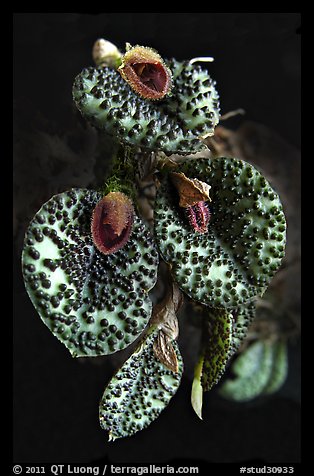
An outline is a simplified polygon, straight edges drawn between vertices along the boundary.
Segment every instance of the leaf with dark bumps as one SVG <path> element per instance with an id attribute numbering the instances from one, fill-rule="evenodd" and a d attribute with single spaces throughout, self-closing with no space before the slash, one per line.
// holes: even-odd
<path id="1" fill-rule="evenodd" d="M 201 378 L 202 387 L 204 391 L 208 391 L 217 383 L 224 371 L 229 357 L 232 340 L 232 316 L 227 310 L 210 310 L 206 326 L 207 342 L 204 346 L 204 355 Z"/>
<path id="2" fill-rule="evenodd" d="M 146 326 L 151 315 L 152 304 L 147 292 L 154 286 L 157 278 L 158 256 L 153 239 L 148 230 L 135 213 L 132 232 L 126 244 L 118 251 L 109 255 L 104 255 L 94 246 L 91 234 L 91 221 L 94 208 L 103 196 L 94 190 L 73 189 L 53 197 L 45 203 L 32 220 L 26 232 L 22 257 L 23 273 L 26 289 L 34 306 L 42 320 L 57 338 L 64 344 L 74 357 L 105 355 L 124 349 L 140 335 Z"/>
<path id="3" fill-rule="evenodd" d="M 213 135 L 215 127 L 219 120 L 219 100 L 215 85 L 206 69 L 202 69 L 199 65 L 192 65 L 187 62 L 180 62 L 173 60 L 165 61 L 165 65 L 172 73 L 172 85 L 171 94 L 158 101 L 151 101 L 141 98 L 121 76 L 118 71 L 107 67 L 92 67 L 86 68 L 76 77 L 73 87 L 73 98 L 82 115 L 96 127 L 104 130 L 125 144 L 151 150 L 161 150 L 168 155 L 175 153 L 187 154 L 199 151 L 205 147 L 202 141 L 202 135 Z"/>
<path id="4" fill-rule="evenodd" d="M 250 164 L 238 159 L 221 157 L 216 159 L 200 158 L 187 160 L 180 164 L 180 171 L 188 177 L 202 181 L 211 186 L 210 192 L 212 201 L 208 204 L 210 216 L 206 232 L 200 233 L 194 230 L 179 204 L 179 197 L 170 179 L 166 177 L 158 190 L 155 205 L 155 236 L 162 257 L 171 267 L 172 276 L 182 291 L 195 300 L 213 308 L 236 308 L 249 301 L 255 296 L 263 293 L 280 266 L 285 253 L 286 233 L 286 222 L 280 199 L 267 180 Z"/>
<path id="5" fill-rule="evenodd" d="M 238 349 L 246 336 L 247 330 L 255 315 L 255 303 L 252 302 L 233 310 L 209 308 L 207 312 L 203 333 L 203 348 L 202 352 L 203 360 L 201 375 L 201 382 L 204 391 L 209 391 L 215 385 L 216 385 L 224 373 L 229 360 Z"/>
<path id="6" fill-rule="evenodd" d="M 157 359 L 153 349 L 159 330 L 153 326 L 136 350 L 111 379 L 101 399 L 99 410 L 100 424 L 103 429 L 109 432 L 109 440 L 131 436 L 145 428 L 154 421 L 168 404 L 170 400 L 176 392 L 179 386 L 183 370 L 183 362 L 176 341 L 171 342 L 177 358 L 178 366 L 177 372 L 173 372 Z"/>

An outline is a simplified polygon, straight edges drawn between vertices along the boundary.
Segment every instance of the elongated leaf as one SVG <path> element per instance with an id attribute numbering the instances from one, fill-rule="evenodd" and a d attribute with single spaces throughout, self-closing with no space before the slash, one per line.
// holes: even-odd
<path id="1" fill-rule="evenodd" d="M 195 367 L 193 383 L 192 382 L 191 403 L 193 408 L 198 417 L 202 419 L 203 392 L 203 389 L 201 381 L 204 361 L 204 356 L 201 356 Z"/>
<path id="2" fill-rule="evenodd" d="M 197 415 L 201 418 L 203 395 L 203 391 L 207 391 L 211 390 L 213 386 L 217 384 L 223 375 L 230 359 L 237 350 L 245 337 L 247 332 L 248 326 L 253 319 L 255 312 L 255 303 L 252 302 L 248 304 L 232 310 L 211 308 L 207 310 L 202 335 L 202 346 L 199 360 L 195 368 L 191 399 L 193 407 Z"/>
<path id="3" fill-rule="evenodd" d="M 233 323 L 232 314 L 226 310 L 210 309 L 209 316 L 207 323 L 207 328 L 205 331 L 207 334 L 207 341 L 204 345 L 204 356 L 202 369 L 201 382 L 204 391 L 208 391 L 218 382 L 224 371 L 231 353 L 232 345 L 232 327 Z"/>
<path id="4" fill-rule="evenodd" d="M 183 368 L 182 359 L 176 341 L 171 342 L 177 357 L 178 371 L 174 372 L 161 363 L 155 355 L 153 347 L 159 331 L 154 327 L 131 356 L 116 373 L 109 383 L 101 399 L 99 410 L 100 426 L 109 433 L 109 439 L 113 440 L 119 438 L 130 436 L 146 427 L 156 419 L 169 402 L 177 390 L 181 379 Z"/>

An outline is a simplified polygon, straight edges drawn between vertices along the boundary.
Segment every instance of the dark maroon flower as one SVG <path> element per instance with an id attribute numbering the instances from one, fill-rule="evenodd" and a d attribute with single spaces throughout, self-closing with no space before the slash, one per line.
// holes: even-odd
<path id="1" fill-rule="evenodd" d="M 207 232 L 208 226 L 211 216 L 210 212 L 207 205 L 204 201 L 201 201 L 196 204 L 192 206 L 185 208 L 185 213 L 192 228 L 199 233 L 203 233 Z"/>
<path id="2" fill-rule="evenodd" d="M 91 230 L 94 244 L 101 253 L 106 254 L 111 254 L 117 251 L 125 245 L 130 235 L 133 224 L 134 210 L 132 202 L 126 195 L 120 192 L 110 192 L 98 202 L 93 212 L 91 227 Z"/>
<path id="3" fill-rule="evenodd" d="M 141 46 L 136 46 L 134 47 L 130 47 L 123 57 L 122 62 L 118 70 L 125 81 L 127 81 L 134 91 L 145 99 L 157 100 L 162 98 L 171 90 L 171 71 L 167 68 L 159 54 L 154 50 L 150 48 Z"/>

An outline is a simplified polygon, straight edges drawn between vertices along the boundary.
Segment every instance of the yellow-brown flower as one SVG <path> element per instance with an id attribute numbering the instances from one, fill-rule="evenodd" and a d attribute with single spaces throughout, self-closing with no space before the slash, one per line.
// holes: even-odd
<path id="1" fill-rule="evenodd" d="M 129 44 L 127 51 L 122 59 L 122 63 L 118 69 L 118 70 L 123 78 L 137 94 L 146 99 L 155 100 L 162 99 L 171 90 L 171 72 L 157 52 L 151 48 L 140 46 L 131 47 Z"/>

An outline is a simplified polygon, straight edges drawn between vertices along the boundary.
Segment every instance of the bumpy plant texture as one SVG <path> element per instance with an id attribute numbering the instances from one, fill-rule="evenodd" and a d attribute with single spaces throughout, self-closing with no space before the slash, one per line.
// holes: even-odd
<path id="1" fill-rule="evenodd" d="M 202 414 L 203 392 L 211 390 L 213 386 L 217 384 L 223 375 L 230 360 L 246 336 L 247 330 L 255 315 L 255 302 L 251 302 L 234 310 L 209 308 L 205 313 L 203 325 L 202 340 L 200 356 L 195 368 L 194 377 L 192 388 L 191 401 L 193 408 L 198 416 L 202 419 Z"/>
<path id="2" fill-rule="evenodd" d="M 103 196 L 99 192 L 82 189 L 73 189 L 53 197 L 43 205 L 31 222 L 26 233 L 22 258 L 24 279 L 27 291 L 42 320 L 59 340 L 67 347 L 73 356 L 93 356 L 111 353 L 123 349 L 136 339 L 145 327 L 151 315 L 152 305 L 147 292 L 154 286 L 157 277 L 158 255 L 152 237 L 140 219 L 134 213 L 134 225 L 128 242 L 114 254 L 104 255 L 94 245 L 91 234 L 91 221 L 94 208 Z"/>
<path id="3" fill-rule="evenodd" d="M 163 150 L 166 154 L 179 153 L 183 154 L 200 151 L 204 146 L 200 137 L 204 135 L 212 135 L 219 120 L 219 101 L 214 82 L 206 70 L 197 65 L 191 65 L 187 62 L 179 62 L 173 59 L 165 63 L 172 73 L 172 85 L 171 94 L 159 101 L 149 101 L 140 97 L 121 76 L 117 70 L 106 67 L 90 67 L 85 69 L 76 77 L 73 88 L 73 97 L 78 108 L 87 120 L 99 128 L 114 136 L 118 140 L 130 145 L 152 150 Z"/>
<path id="4" fill-rule="evenodd" d="M 204 338 L 202 356 L 201 384 L 204 391 L 209 391 L 220 379 L 224 373 L 227 364 L 231 357 L 236 351 L 246 335 L 247 329 L 254 316 L 255 307 L 255 303 L 249 303 L 247 306 L 243 306 L 237 309 L 230 311 L 222 309 L 209 309 L 205 323 L 205 329 L 203 335 Z"/>
<path id="5" fill-rule="evenodd" d="M 273 342 L 262 341 L 256 341 L 237 357 L 231 368 L 235 378 L 225 380 L 218 392 L 225 398 L 236 401 L 248 401 L 256 397 L 276 392 L 282 385 L 286 379 L 288 367 L 286 342 L 280 341 Z"/>
<path id="6" fill-rule="evenodd" d="M 118 371 L 109 383 L 102 397 L 99 408 L 100 422 L 103 429 L 109 432 L 109 438 L 113 440 L 119 438 L 130 436 L 146 427 L 159 416 L 160 412 L 166 407 L 179 386 L 183 368 L 182 360 L 176 341 L 171 342 L 177 356 L 178 366 L 178 371 L 174 372 L 170 370 L 160 362 L 155 355 L 153 347 L 158 335 L 158 329 L 152 329 L 141 343 L 137 349 Z"/>
<path id="7" fill-rule="evenodd" d="M 206 233 L 200 233 L 194 229 L 186 215 L 185 209 L 178 207 L 179 197 L 170 179 L 166 177 L 158 191 L 155 207 L 155 235 L 159 249 L 165 261 L 170 264 L 173 277 L 183 291 L 193 299 L 211 307 L 220 308 L 237 307 L 264 292 L 281 263 L 285 249 L 286 223 L 280 199 L 266 179 L 251 165 L 241 160 L 232 158 L 202 159 L 198 158 L 180 164 L 180 171 L 190 178 L 196 178 L 210 185 L 211 202 L 208 206 L 211 215 Z"/>
<path id="8" fill-rule="evenodd" d="M 157 192 L 154 210 L 154 239 L 135 211 L 132 197 L 137 195 L 137 175 L 145 179 L 143 160 L 157 153 L 188 155 L 205 149 L 204 139 L 212 135 L 219 120 L 219 97 L 208 71 L 195 64 L 200 58 L 190 61 L 163 60 L 156 51 L 146 47 L 127 45 L 124 55 L 110 42 L 99 39 L 92 48 L 96 67 L 85 68 L 75 79 L 72 92 L 76 107 L 90 123 L 102 131 L 116 151 L 112 158 L 112 171 L 107 183 L 105 198 L 100 192 L 78 188 L 56 195 L 43 205 L 31 221 L 26 233 L 22 256 L 23 274 L 27 292 L 43 322 L 66 347 L 73 357 L 106 355 L 122 350 L 144 333 L 136 349 L 109 382 L 100 401 L 99 416 L 101 427 L 108 432 L 111 440 L 130 436 L 145 428 L 158 417 L 178 389 L 183 371 L 182 359 L 176 340 L 179 330 L 177 315 L 183 300 L 183 293 L 202 304 L 204 323 L 199 360 L 196 367 L 192 389 L 192 406 L 201 419 L 203 393 L 217 384 L 243 340 L 255 309 L 255 296 L 262 295 L 280 265 L 285 251 L 286 223 L 279 197 L 265 178 L 250 164 L 235 158 L 190 158 L 178 162 L 162 160 L 154 162 L 157 167 L 161 164 L 161 184 Z M 258 341 L 250 345 L 231 365 L 235 377 L 224 382 L 220 389 L 221 396 L 237 401 L 246 401 L 258 395 L 275 392 L 284 381 L 287 371 L 287 352 L 285 343 Z M 156 283 L 159 258 L 157 247 L 172 274 L 163 300 L 155 305 L 153 314 L 149 292 Z"/>

